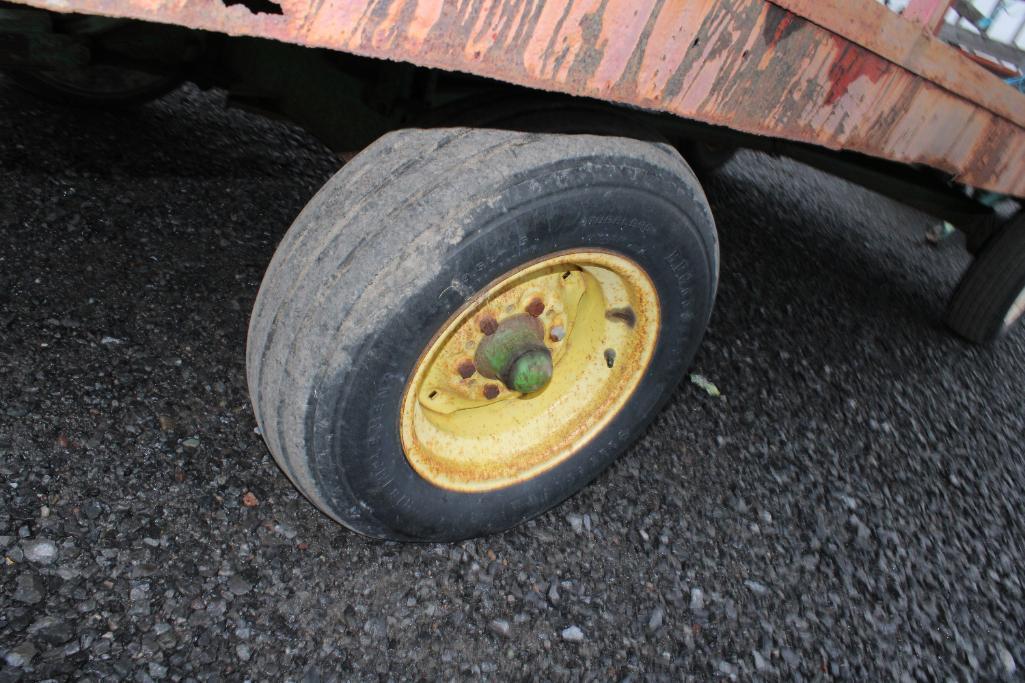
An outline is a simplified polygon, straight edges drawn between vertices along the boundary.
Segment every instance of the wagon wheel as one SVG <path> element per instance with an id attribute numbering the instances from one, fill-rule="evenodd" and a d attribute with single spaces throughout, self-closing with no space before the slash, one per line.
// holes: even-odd
<path id="1" fill-rule="evenodd" d="M 966 271 L 951 298 L 946 315 L 946 323 L 955 332 L 969 341 L 979 344 L 992 343 L 1007 335 L 1025 314 L 1025 212 L 1019 212 L 982 245 L 973 262 Z"/>
<path id="2" fill-rule="evenodd" d="M 533 134 L 465 129 L 404 130 L 384 136 L 346 165 L 308 205 L 280 245 L 262 284 L 250 326 L 247 367 L 255 413 L 271 452 L 294 483 L 329 516 L 360 533 L 390 539 L 453 540 L 503 530 L 543 512 L 587 484 L 638 436 L 681 378 L 704 333 L 714 297 L 718 257 L 714 226 L 704 195 L 689 168 L 672 148 L 623 138 Z"/>

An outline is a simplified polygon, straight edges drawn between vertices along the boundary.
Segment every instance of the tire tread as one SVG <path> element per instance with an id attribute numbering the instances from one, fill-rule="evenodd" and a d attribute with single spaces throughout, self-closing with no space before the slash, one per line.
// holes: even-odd
<path id="1" fill-rule="evenodd" d="M 1008 310 L 1025 286 L 1025 214 L 1020 214 L 1005 225 L 983 248 L 965 272 L 951 297 L 945 319 L 946 324 L 956 333 L 970 342 L 981 345 L 993 343 L 1002 337 L 1006 331 L 1003 323 Z"/>

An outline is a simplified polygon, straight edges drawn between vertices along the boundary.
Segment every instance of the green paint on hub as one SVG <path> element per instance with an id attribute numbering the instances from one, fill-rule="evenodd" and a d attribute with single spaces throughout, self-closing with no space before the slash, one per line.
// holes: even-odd
<path id="1" fill-rule="evenodd" d="M 511 389 L 524 393 L 530 393 L 541 390 L 552 380 L 553 368 L 551 356 L 547 349 L 536 349 L 523 354 L 513 363 L 509 371 L 507 385 Z"/>
<path id="2" fill-rule="evenodd" d="M 544 328 L 540 322 L 531 316 L 524 314 L 509 318 L 501 322 L 495 332 L 481 340 L 475 355 L 475 362 L 478 372 L 484 377 L 501 380 L 507 388 L 522 393 L 532 393 L 544 388 L 552 380 L 553 370 L 551 354 L 543 342 Z"/>

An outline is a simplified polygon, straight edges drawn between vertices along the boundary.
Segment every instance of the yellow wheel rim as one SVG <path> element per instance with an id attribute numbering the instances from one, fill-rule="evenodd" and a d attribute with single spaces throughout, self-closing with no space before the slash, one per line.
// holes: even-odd
<path id="1" fill-rule="evenodd" d="M 533 261 L 500 278 L 472 298 L 444 324 L 421 355 L 407 383 L 401 404 L 400 431 L 402 444 L 409 463 L 419 475 L 436 486 L 455 491 L 486 492 L 528 480 L 567 460 L 607 425 L 628 402 L 652 360 L 660 325 L 660 306 L 655 286 L 641 267 L 621 255 L 599 250 L 572 250 Z M 499 325 L 504 330 L 511 319 L 535 318 L 539 337 L 551 355 L 551 378 L 546 387 L 526 394 L 507 388 L 501 379 L 489 379 L 478 365 L 480 347 Z"/>

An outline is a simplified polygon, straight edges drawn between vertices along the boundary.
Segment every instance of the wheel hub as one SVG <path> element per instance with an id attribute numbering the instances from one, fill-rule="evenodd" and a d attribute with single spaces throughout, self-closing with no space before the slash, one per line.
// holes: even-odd
<path id="1" fill-rule="evenodd" d="M 477 348 L 475 359 L 476 370 L 484 377 L 501 380 L 507 389 L 523 393 L 533 393 L 546 387 L 552 378 L 553 366 L 551 353 L 544 344 L 544 327 L 535 317 L 526 313 L 509 317 L 500 323 L 493 334 L 486 337 Z"/>

